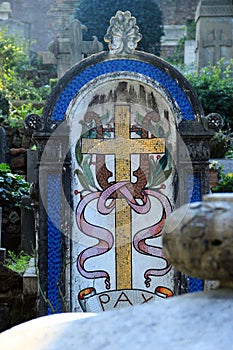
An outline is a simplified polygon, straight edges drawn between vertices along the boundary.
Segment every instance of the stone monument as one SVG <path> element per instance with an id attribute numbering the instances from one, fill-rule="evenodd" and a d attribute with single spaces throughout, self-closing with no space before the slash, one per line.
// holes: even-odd
<path id="1" fill-rule="evenodd" d="M 11 4 L 8 2 L 2 2 L 4 3 L 0 4 L 0 20 L 6 20 L 10 18 L 11 16 L 12 11 L 11 8 Z"/>
<path id="2" fill-rule="evenodd" d="M 231 0 L 201 0 L 198 6 L 196 13 L 196 59 L 197 69 L 199 70 L 209 64 L 216 65 L 221 58 L 226 59 L 226 65 L 233 56 L 233 41 L 232 37 L 233 25 L 233 4 Z"/>
<path id="3" fill-rule="evenodd" d="M 175 208 L 184 203 L 200 200 L 202 194 L 209 192 L 208 176 L 209 172 L 209 153 L 208 142 L 214 133 L 209 128 L 196 94 L 186 79 L 169 64 L 155 56 L 135 50 L 141 37 L 135 18 L 128 12 L 119 11 L 111 20 L 105 39 L 109 46 L 109 51 L 92 55 L 71 68 L 59 81 L 45 107 L 41 123 L 34 136 L 38 146 L 39 158 L 39 210 L 40 230 L 38 240 L 41 301 L 40 299 L 40 313 L 45 314 L 64 310 L 97 312 L 160 300 L 185 291 L 202 290 L 203 281 L 190 278 L 187 289 L 187 278 L 173 268 L 162 252 L 161 232 L 165 220 Z"/>
<path id="4" fill-rule="evenodd" d="M 28 23 L 17 20 L 11 18 L 12 11 L 10 2 L 3 2 L 0 6 L 0 28 L 2 29 L 6 29 L 7 33 L 11 35 L 17 35 L 20 40 L 25 40 L 29 45 L 30 41 L 30 24 Z"/>
<path id="5" fill-rule="evenodd" d="M 75 19 L 71 19 L 69 24 L 62 33 L 58 35 L 56 39 L 50 43 L 49 48 L 49 52 L 41 52 L 40 54 L 42 57 L 44 64 L 57 64 L 57 74 L 59 79 L 75 64 L 81 61 L 81 59 L 87 56 L 103 50 L 103 45 L 98 41 L 97 37 L 93 37 L 93 41 L 83 41 L 83 30 L 87 30 L 85 26 L 83 26 L 79 20 Z"/>

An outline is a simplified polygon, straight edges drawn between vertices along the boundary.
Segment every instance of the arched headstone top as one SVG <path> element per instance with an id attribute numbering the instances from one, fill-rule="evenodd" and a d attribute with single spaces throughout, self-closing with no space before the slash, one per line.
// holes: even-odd
<path id="1" fill-rule="evenodd" d="M 112 77 L 118 77 L 120 73 L 127 78 L 127 74 L 135 74 L 138 80 L 152 81 L 163 90 L 169 100 L 171 96 L 181 113 L 180 120 L 193 121 L 200 121 L 203 114 L 202 108 L 200 104 L 196 93 L 185 77 L 176 69 L 171 65 L 155 55 L 135 50 L 133 54 L 128 54 L 123 56 L 119 54 L 111 54 L 108 52 L 103 52 L 90 56 L 71 68 L 58 82 L 46 104 L 43 115 L 44 125 L 45 131 L 50 131 L 51 124 L 59 124 L 64 120 L 67 109 L 74 98 L 85 85 L 93 83 L 105 76 Z"/>

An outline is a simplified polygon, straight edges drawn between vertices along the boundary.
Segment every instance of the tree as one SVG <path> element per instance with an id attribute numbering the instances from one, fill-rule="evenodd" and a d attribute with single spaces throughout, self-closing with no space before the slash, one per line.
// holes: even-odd
<path id="1" fill-rule="evenodd" d="M 135 18 L 136 16 L 137 24 L 143 37 L 138 45 L 138 49 L 159 55 L 160 55 L 160 41 L 163 34 L 162 14 L 159 8 L 155 3 L 154 0 L 110 0 L 80 0 L 75 13 L 75 18 L 79 19 L 81 23 L 87 27 L 87 31 L 84 35 L 84 40 L 92 40 L 92 36 L 97 36 L 100 41 L 104 43 L 104 37 L 109 26 L 110 18 L 115 15 L 118 10 L 125 11 L 129 10 Z M 106 49 L 106 44 L 104 44 Z"/>
<path id="2" fill-rule="evenodd" d="M 11 35 L 7 33 L 5 29 L 0 30 L 0 99 L 6 97 L 9 101 L 16 100 L 28 100 L 41 101 L 47 98 L 48 92 L 45 87 L 35 87 L 36 79 L 27 78 L 26 73 L 27 69 L 38 69 L 35 65 L 32 66 L 30 59 L 27 54 L 27 43 L 16 35 Z M 0 106 L 0 110 L 2 110 L 1 104 Z"/>

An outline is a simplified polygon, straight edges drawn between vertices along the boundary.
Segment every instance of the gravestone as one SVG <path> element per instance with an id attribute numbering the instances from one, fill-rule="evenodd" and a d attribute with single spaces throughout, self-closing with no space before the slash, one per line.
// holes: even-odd
<path id="1" fill-rule="evenodd" d="M 41 54 L 44 64 L 57 64 L 57 74 L 59 79 L 76 63 L 82 60 L 85 55 L 90 55 L 100 51 L 103 49 L 103 45 L 98 41 L 97 37 L 93 37 L 93 41 L 83 41 L 83 30 L 87 28 L 82 25 L 80 21 L 76 19 L 71 20 L 69 25 L 63 33 L 58 35 L 58 36 L 54 41 L 50 43 L 49 48 L 49 52 L 42 52 Z"/>
<path id="2" fill-rule="evenodd" d="M 28 196 L 24 196 L 26 197 L 22 197 L 21 210 L 21 242 L 20 246 L 23 251 L 27 254 L 32 255 L 35 253 L 36 247 L 35 223 L 34 211 L 32 205 L 32 201 L 30 197 Z"/>
<path id="3" fill-rule="evenodd" d="M 20 40 L 26 40 L 29 44 L 30 40 L 30 24 L 25 22 L 18 21 L 11 18 L 12 11 L 10 2 L 3 2 L 0 6 L 0 28 L 2 29 L 6 29 L 7 33 L 10 35 L 17 35 Z"/>
<path id="4" fill-rule="evenodd" d="M 161 49 L 165 57 L 172 57 L 179 42 L 186 34 L 186 27 L 185 25 L 165 24 L 163 28 L 164 30 L 164 34 L 161 38 Z"/>
<path id="5" fill-rule="evenodd" d="M 193 40 L 187 40 L 185 41 L 184 54 L 184 64 L 188 66 L 194 66 L 195 62 L 195 41 Z"/>
<path id="6" fill-rule="evenodd" d="M 2 225 L 2 209 L 0 206 L 0 262 L 4 262 L 6 258 L 6 249 L 4 248 L 2 248 L 2 238 L 1 233 L 2 235 L 1 231 Z"/>
<path id="7" fill-rule="evenodd" d="M 12 12 L 11 8 L 11 4 L 8 2 L 2 2 L 4 3 L 0 4 L 0 20 L 5 20 L 9 19 L 9 16 L 10 18 Z"/>
<path id="8" fill-rule="evenodd" d="M 141 37 L 134 17 L 127 11 L 123 13 L 119 11 L 111 20 L 105 39 L 109 45 L 109 51 L 96 54 L 83 60 L 72 68 L 61 78 L 47 102 L 43 113 L 42 126 L 33 134 L 38 146 L 39 162 L 39 238 L 40 313 L 45 314 L 64 310 L 97 312 L 160 300 L 183 292 L 203 289 L 203 281 L 189 278 L 189 288 L 187 278 L 174 269 L 164 255 L 162 250 L 161 233 L 165 219 L 174 209 L 184 203 L 199 201 L 203 193 L 208 193 L 209 155 L 208 141 L 214 133 L 209 130 L 196 94 L 186 79 L 172 66 L 155 56 L 135 49 Z"/>
<path id="9" fill-rule="evenodd" d="M 233 42 L 232 38 L 233 22 L 233 5 L 231 0 L 201 0 L 197 8 L 195 22 L 196 20 L 196 57 L 197 69 L 199 70 L 209 64 L 216 65 L 221 58 L 225 58 L 227 64 L 229 64 L 229 60 L 233 57 Z"/>
<path id="10" fill-rule="evenodd" d="M 0 127 L 0 163 L 5 163 L 6 161 L 6 136 L 5 129 L 2 127 Z"/>

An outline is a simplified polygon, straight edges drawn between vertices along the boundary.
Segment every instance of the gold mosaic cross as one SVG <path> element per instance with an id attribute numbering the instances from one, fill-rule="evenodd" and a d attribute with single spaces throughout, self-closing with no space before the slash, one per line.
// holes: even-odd
<path id="1" fill-rule="evenodd" d="M 131 155 L 136 154 L 144 154 L 165 153 L 165 140 L 161 138 L 152 138 L 148 139 L 130 138 L 130 105 L 115 105 L 115 138 L 103 139 L 82 139 L 82 153 L 109 155 L 115 155 L 115 182 L 127 181 L 131 182 Z M 132 248 L 131 225 L 131 209 L 130 207 L 124 198 L 116 198 L 115 219 L 115 232 L 116 266 L 116 290 L 127 289 L 132 289 Z"/>

